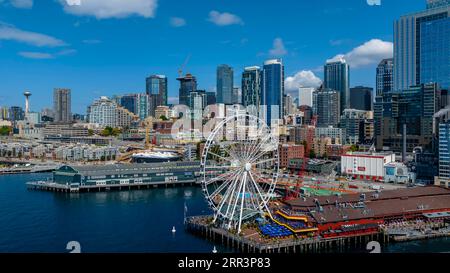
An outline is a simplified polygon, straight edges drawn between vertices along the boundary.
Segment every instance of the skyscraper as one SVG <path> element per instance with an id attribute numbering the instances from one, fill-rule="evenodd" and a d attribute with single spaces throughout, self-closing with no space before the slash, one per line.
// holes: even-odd
<path id="1" fill-rule="evenodd" d="M 242 105 L 249 109 L 250 114 L 257 116 L 259 116 L 260 110 L 260 105 L 262 104 L 261 89 L 261 81 L 262 73 L 259 66 L 253 66 L 251 67 L 246 67 L 242 75 Z M 254 108 L 254 110 L 251 110 L 250 107 Z"/>
<path id="2" fill-rule="evenodd" d="M 385 147 L 389 147 L 392 150 L 398 152 L 402 151 L 403 133 L 403 125 L 407 124 L 407 150 L 412 151 L 415 147 L 420 146 L 427 150 L 431 149 L 433 134 L 433 115 L 442 108 L 441 101 L 441 90 L 438 84 L 434 83 L 429 84 L 423 84 L 403 90 L 398 90 L 386 93 L 375 103 L 381 106 L 375 108 L 375 136 L 377 149 L 381 150 Z"/>
<path id="3" fill-rule="evenodd" d="M 339 123 L 340 119 L 339 107 L 340 101 L 340 92 L 330 89 L 319 89 L 313 92 L 313 113 L 318 116 L 317 122 L 317 126 L 322 127 L 332 126 L 337 127 Z"/>
<path id="4" fill-rule="evenodd" d="M 216 93 L 214 92 L 206 92 L 206 105 L 212 105 L 216 104 Z"/>
<path id="5" fill-rule="evenodd" d="M 233 88 L 234 88 L 234 75 L 233 68 L 225 64 L 223 64 L 217 67 L 217 103 L 221 103 L 229 105 L 236 103 L 236 100 Z"/>
<path id="6" fill-rule="evenodd" d="M 359 86 L 355 87 L 350 89 L 350 108 L 353 109 L 367 111 L 372 111 L 373 109 L 373 88 L 369 87 Z"/>
<path id="7" fill-rule="evenodd" d="M 376 96 L 381 96 L 383 93 L 392 91 L 393 89 L 393 73 L 394 67 L 393 58 L 389 58 L 391 59 L 385 59 L 380 62 L 376 70 Z"/>
<path id="8" fill-rule="evenodd" d="M 196 78 L 192 75 L 188 73 L 185 77 L 177 78 L 178 81 L 180 81 L 179 96 L 179 104 L 188 106 L 189 104 L 189 100 L 190 92 L 193 92 L 197 90 L 197 83 Z"/>
<path id="9" fill-rule="evenodd" d="M 444 87 L 448 87 L 450 70 L 449 64 L 450 60 L 450 37 L 449 32 L 450 18 L 450 4 L 449 0 L 427 0 L 427 10 L 403 16 L 394 23 L 394 90 L 402 90 L 421 83 L 437 82 Z"/>
<path id="10" fill-rule="evenodd" d="M 71 104 L 71 90 L 69 89 L 56 88 L 55 87 L 53 96 L 54 114 L 54 122 L 63 123 L 69 123 L 72 121 Z"/>
<path id="11" fill-rule="evenodd" d="M 240 87 L 234 87 L 233 89 L 232 104 L 242 104 L 242 92 Z"/>
<path id="12" fill-rule="evenodd" d="M 120 101 L 119 105 L 131 112 L 136 114 L 137 112 L 137 94 L 128 94 L 120 97 Z"/>
<path id="13" fill-rule="evenodd" d="M 284 67 L 283 63 L 281 59 L 272 59 L 274 60 L 269 60 L 264 63 L 262 75 L 262 105 L 266 107 L 265 114 L 265 118 L 268 125 L 270 126 L 272 120 L 277 120 L 282 119 L 284 115 L 283 111 L 284 111 L 283 101 L 284 95 Z"/>
<path id="14" fill-rule="evenodd" d="M 203 113 L 203 111 L 207 105 L 207 95 L 205 91 L 203 90 L 197 90 L 189 93 L 189 102 L 188 106 L 189 106 L 192 119 L 197 120 L 201 120 Z"/>
<path id="15" fill-rule="evenodd" d="M 150 104 L 149 107 L 149 113 L 151 116 L 155 116 L 155 111 L 157 106 L 166 106 L 168 103 L 168 81 L 166 76 L 162 75 L 152 75 L 146 78 L 146 93 L 149 97 Z"/>
<path id="16" fill-rule="evenodd" d="M 450 187 L 450 122 L 448 122 L 439 124 L 439 181 L 438 185 L 443 186 Z"/>
<path id="17" fill-rule="evenodd" d="M 350 77 L 349 66 L 344 59 L 328 61 L 324 67 L 324 80 L 323 84 L 325 89 L 331 89 L 339 92 L 340 100 L 340 109 L 339 113 L 342 114 L 344 109 L 350 108 L 350 91 L 349 87 Z"/>
<path id="18" fill-rule="evenodd" d="M 21 120 L 24 120 L 25 116 L 25 113 L 22 107 L 17 106 L 13 106 L 9 108 L 9 120 L 13 122 Z"/>

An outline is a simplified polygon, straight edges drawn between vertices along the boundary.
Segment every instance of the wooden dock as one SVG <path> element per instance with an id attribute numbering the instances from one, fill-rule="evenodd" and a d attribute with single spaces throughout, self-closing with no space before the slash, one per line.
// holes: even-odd
<path id="1" fill-rule="evenodd" d="M 389 243 L 389 236 L 382 232 L 383 231 L 361 234 L 354 236 L 347 236 L 336 238 L 328 238 L 292 239 L 280 241 L 275 240 L 269 243 L 260 243 L 249 239 L 229 232 L 223 229 L 204 224 L 204 220 L 212 216 L 195 216 L 186 218 L 185 225 L 186 229 L 191 233 L 241 253 L 315 253 L 344 252 L 354 251 L 358 249 L 365 250 L 368 243 L 372 241 L 378 241 L 381 245 Z"/>
<path id="2" fill-rule="evenodd" d="M 142 190 L 163 187 L 189 186 L 193 186 L 198 184 L 196 180 L 185 180 L 187 181 L 176 182 L 160 182 L 144 183 L 136 184 L 138 183 L 128 184 L 100 185 L 95 185 L 87 186 L 87 185 L 76 187 L 72 187 L 69 185 L 60 184 L 49 181 L 44 181 L 30 182 L 26 183 L 29 190 L 37 190 L 57 192 L 70 193 L 93 192 L 97 192 L 119 190 L 119 191 L 128 190 Z"/>

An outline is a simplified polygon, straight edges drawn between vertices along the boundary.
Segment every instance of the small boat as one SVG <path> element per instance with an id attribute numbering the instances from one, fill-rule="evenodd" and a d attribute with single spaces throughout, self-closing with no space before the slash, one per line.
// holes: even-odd
<path id="1" fill-rule="evenodd" d="M 175 225 L 174 227 L 173 225 L 172 232 L 172 233 L 176 233 Z"/>
<path id="2" fill-rule="evenodd" d="M 218 252 L 215 246 L 214 247 L 212 251 L 212 253 L 217 253 Z"/>

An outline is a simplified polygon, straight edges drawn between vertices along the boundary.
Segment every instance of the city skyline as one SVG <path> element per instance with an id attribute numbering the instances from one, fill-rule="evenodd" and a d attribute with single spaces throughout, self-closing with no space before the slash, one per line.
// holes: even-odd
<path id="1" fill-rule="evenodd" d="M 165 74 L 169 81 L 169 104 L 178 98 L 177 72 L 188 55 L 193 55 L 183 71 L 191 73 L 197 77 L 200 89 L 215 91 L 217 66 L 224 63 L 234 67 L 235 83 L 241 83 L 241 75 L 245 67 L 259 65 L 270 58 L 282 58 L 285 65 L 286 92 L 292 94 L 299 84 L 318 85 L 323 77 L 322 67 L 327 60 L 342 54 L 346 56 L 352 70 L 351 86 L 361 85 L 375 87 L 375 66 L 391 51 L 393 21 L 400 16 L 425 8 L 425 0 L 409 1 L 406 6 L 393 1 L 383 1 L 382 6 L 371 6 L 362 0 L 355 0 L 338 3 L 324 0 L 320 5 L 303 1 L 288 3 L 294 7 L 286 10 L 284 4 L 276 5 L 263 1 L 255 14 L 248 12 L 249 4 L 232 4 L 222 1 L 194 4 L 181 13 L 168 10 L 171 1 L 158 1 L 158 8 L 150 8 L 154 13 L 131 11 L 127 14 L 112 14 L 100 15 L 89 9 L 78 11 L 51 1 L 34 2 L 33 7 L 17 8 L 5 1 L 0 2 L 0 10 L 5 11 L 0 19 L 0 36 L 2 65 L 0 71 L 6 80 L 0 83 L 0 105 L 24 105 L 22 92 L 28 90 L 34 94 L 31 100 L 31 111 L 51 106 L 51 93 L 54 88 L 70 88 L 73 93 L 73 113 L 84 113 L 87 105 L 102 95 L 145 93 L 145 78 L 153 74 Z M 269 22 L 263 12 L 270 9 L 287 13 L 275 24 Z M 37 20 L 44 16 L 44 11 L 60 22 L 57 26 L 46 20 Z M 363 49 L 376 47 L 380 50 L 367 58 Z M 319 15 L 325 18 L 322 23 L 312 19 Z M 331 21 L 336 29 L 332 32 L 327 31 Z M 302 16 L 296 16 L 302 10 L 309 10 Z M 333 21 L 337 17 L 343 17 L 340 22 Z M 355 24 L 363 19 L 365 24 Z M 199 33 L 208 39 L 202 39 Z M 190 38 L 195 33 L 195 39 Z"/>

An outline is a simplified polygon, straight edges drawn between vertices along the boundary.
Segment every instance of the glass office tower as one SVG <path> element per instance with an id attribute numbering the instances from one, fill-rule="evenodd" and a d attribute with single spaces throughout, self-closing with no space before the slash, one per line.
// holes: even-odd
<path id="1" fill-rule="evenodd" d="M 262 104 L 267 109 L 264 112 L 266 121 L 269 126 L 272 124 L 272 120 L 278 120 L 283 118 L 284 114 L 283 112 L 284 108 L 283 104 L 284 92 L 284 67 L 283 63 L 281 59 L 273 59 L 265 62 L 263 68 Z"/>
<path id="2" fill-rule="evenodd" d="M 350 108 L 350 90 L 349 86 L 350 78 L 349 66 L 344 59 L 341 59 L 337 61 L 328 61 L 324 67 L 324 80 L 323 84 L 325 89 L 331 89 L 339 92 L 340 100 L 340 109 L 339 113 L 342 114 L 344 109 Z"/>
<path id="3" fill-rule="evenodd" d="M 394 23 L 394 90 L 400 90 L 407 89 L 411 86 L 423 83 L 436 82 L 443 86 L 446 79 L 448 81 L 448 74 L 442 75 L 448 70 L 448 66 L 443 67 L 443 63 L 448 62 L 448 54 L 450 47 L 448 33 L 449 26 L 448 21 L 450 14 L 450 2 L 447 0 L 428 0 L 427 10 L 403 16 Z M 433 77 L 433 81 L 429 80 Z"/>
<path id="4" fill-rule="evenodd" d="M 233 68 L 225 64 L 218 66 L 217 71 L 217 103 L 222 103 L 228 105 L 234 104 L 237 100 L 233 91 L 234 85 L 234 75 Z"/>

